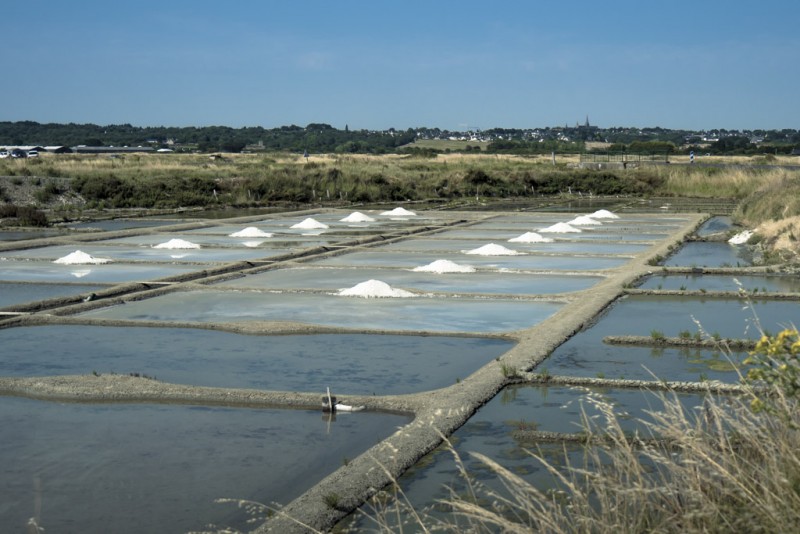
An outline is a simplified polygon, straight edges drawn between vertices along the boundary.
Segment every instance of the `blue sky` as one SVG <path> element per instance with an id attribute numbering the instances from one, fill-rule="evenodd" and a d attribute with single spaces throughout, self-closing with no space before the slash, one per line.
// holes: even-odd
<path id="1" fill-rule="evenodd" d="M 800 129 L 800 2 L 793 0 L 751 2 L 706 0 L 658 2 L 642 1 L 393 1 L 209 1 L 135 2 L 43 0 L 37 3 L 5 2 L 0 14 L 0 31 L 5 56 L 0 71 L 0 120 L 165 126 L 277 126 L 323 122 L 338 128 L 377 129 L 429 126 L 450 130 L 540 127 L 589 122 L 600 127 L 628 126 L 697 129 Z"/>

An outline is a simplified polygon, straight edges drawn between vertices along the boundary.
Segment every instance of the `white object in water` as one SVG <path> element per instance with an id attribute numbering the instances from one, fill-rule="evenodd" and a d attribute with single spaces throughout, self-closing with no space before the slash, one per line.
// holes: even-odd
<path id="1" fill-rule="evenodd" d="M 548 233 L 581 233 L 581 230 L 570 225 L 566 223 L 557 223 L 550 226 L 539 230 L 539 232 Z"/>
<path id="2" fill-rule="evenodd" d="M 312 218 L 307 218 L 302 221 L 290 227 L 292 229 L 328 229 L 329 226 L 316 220 Z"/>
<path id="3" fill-rule="evenodd" d="M 381 213 L 381 215 L 386 216 L 416 216 L 416 213 L 405 209 L 401 207 L 398 207 L 390 211 L 386 211 Z"/>
<path id="4" fill-rule="evenodd" d="M 73 265 L 90 264 L 103 264 L 111 262 L 111 259 L 101 258 L 96 258 L 79 250 L 77 250 L 63 257 L 57 259 L 52 263 L 61 264 Z"/>
<path id="5" fill-rule="evenodd" d="M 572 225 L 578 226 L 591 225 L 602 225 L 602 223 L 588 216 L 580 216 L 568 222 L 567 224 Z"/>
<path id="6" fill-rule="evenodd" d="M 164 243 L 155 245 L 151 248 L 160 249 L 201 249 L 200 245 L 181 239 L 174 238 Z"/>
<path id="7" fill-rule="evenodd" d="M 492 243 L 479 247 L 479 248 L 463 252 L 466 254 L 488 256 L 499 256 L 522 255 L 523 253 Z"/>
<path id="8" fill-rule="evenodd" d="M 394 289 L 386 283 L 381 281 L 372 279 L 358 284 L 350 288 L 340 290 L 337 294 L 339 296 L 351 296 L 367 298 L 402 298 L 415 297 L 414 293 L 409 292 L 401 289 Z"/>
<path id="9" fill-rule="evenodd" d="M 271 233 L 265 232 L 261 230 L 256 227 L 247 227 L 240 231 L 229 234 L 229 237 L 271 237 L 274 235 Z"/>
<path id="10" fill-rule="evenodd" d="M 439 274 L 450 273 L 471 273 L 477 270 L 471 266 L 458 264 L 449 260 L 439 259 L 427 265 L 415 267 L 412 271 L 417 272 L 431 272 Z"/>
<path id="11" fill-rule="evenodd" d="M 360 212 L 354 212 L 349 215 L 341 219 L 340 222 L 353 223 L 375 222 L 375 219 L 364 214 Z"/>
<path id="12" fill-rule="evenodd" d="M 547 237 L 541 235 L 535 232 L 527 232 L 519 236 L 509 239 L 508 242 L 531 243 L 550 243 L 554 242 L 554 239 Z"/>
<path id="13" fill-rule="evenodd" d="M 589 215 L 589 217 L 597 219 L 600 218 L 619 219 L 619 216 L 605 209 L 600 209 Z"/>
<path id="14" fill-rule="evenodd" d="M 750 230 L 745 230 L 735 235 L 728 240 L 728 244 L 738 245 L 747 243 L 747 242 L 753 234 L 754 232 Z"/>

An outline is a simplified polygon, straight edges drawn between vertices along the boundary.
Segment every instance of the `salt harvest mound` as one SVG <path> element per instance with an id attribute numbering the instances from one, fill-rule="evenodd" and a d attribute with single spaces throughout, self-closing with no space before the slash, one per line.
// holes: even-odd
<path id="1" fill-rule="evenodd" d="M 747 243 L 747 242 L 753 234 L 754 232 L 750 230 L 745 230 L 745 231 L 738 233 L 729 239 L 728 242 L 729 244 L 738 245 Z"/>
<path id="2" fill-rule="evenodd" d="M 600 209 L 589 215 L 589 217 L 597 219 L 600 218 L 619 219 L 619 216 L 605 209 Z"/>
<path id="3" fill-rule="evenodd" d="M 233 233 L 228 236 L 230 237 L 272 237 L 274 234 L 265 232 L 255 227 L 248 227 L 244 229 Z"/>
<path id="4" fill-rule="evenodd" d="M 242 242 L 242 245 L 249 248 L 256 248 L 265 242 L 262 240 L 253 240 L 251 241 L 246 241 Z"/>
<path id="5" fill-rule="evenodd" d="M 490 243 L 479 248 L 463 252 L 466 254 L 488 256 L 497 256 L 518 255 L 525 254 L 520 252 L 506 248 L 501 245 Z"/>
<path id="6" fill-rule="evenodd" d="M 519 236 L 509 239 L 508 242 L 531 243 L 550 243 L 555 241 L 551 238 L 543 236 L 535 232 L 528 232 Z"/>
<path id="7" fill-rule="evenodd" d="M 416 213 L 405 209 L 401 207 L 398 207 L 390 211 L 386 211 L 381 213 L 381 215 L 386 216 L 416 216 Z"/>
<path id="8" fill-rule="evenodd" d="M 101 258 L 96 258 L 79 250 L 75 251 L 61 258 L 54 260 L 54 263 L 59 264 L 77 265 L 88 264 L 104 264 L 112 261 L 111 259 Z"/>
<path id="9" fill-rule="evenodd" d="M 174 238 L 164 243 L 159 244 L 151 247 L 157 249 L 199 249 L 201 248 L 199 244 L 194 243 L 181 239 Z"/>
<path id="10" fill-rule="evenodd" d="M 295 229 L 328 229 L 329 226 L 316 220 L 312 218 L 307 218 L 302 221 L 290 227 L 290 228 Z"/>
<path id="11" fill-rule="evenodd" d="M 415 272 L 429 272 L 441 274 L 450 273 L 471 273 L 477 271 L 474 267 L 467 265 L 461 265 L 449 260 L 437 260 L 427 265 L 416 267 L 412 270 Z"/>
<path id="12" fill-rule="evenodd" d="M 567 223 L 557 223 L 550 226 L 539 230 L 539 232 L 552 233 L 581 233 L 580 229 L 574 227 Z"/>
<path id="13" fill-rule="evenodd" d="M 384 282 L 372 279 L 358 284 L 351 288 L 346 289 L 342 289 L 336 294 L 339 296 L 352 296 L 366 298 L 401 298 L 414 297 L 414 293 L 399 289 L 395 289 Z"/>
<path id="14" fill-rule="evenodd" d="M 594 219 L 589 216 L 583 215 L 585 216 L 580 216 L 568 222 L 567 224 L 579 226 L 590 225 L 602 225 L 601 222 Z"/>
<path id="15" fill-rule="evenodd" d="M 340 220 L 340 222 L 355 223 L 370 222 L 374 222 L 375 219 L 364 214 L 360 212 L 354 212 L 346 217 Z"/>

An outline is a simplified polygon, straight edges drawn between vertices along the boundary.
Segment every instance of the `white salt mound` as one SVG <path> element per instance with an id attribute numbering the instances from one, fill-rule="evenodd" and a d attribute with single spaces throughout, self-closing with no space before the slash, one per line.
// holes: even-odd
<path id="1" fill-rule="evenodd" d="M 75 265 L 88 264 L 104 264 L 112 261 L 113 260 L 102 258 L 96 258 L 79 250 L 75 251 L 61 258 L 54 260 L 54 263 L 61 264 Z"/>
<path id="2" fill-rule="evenodd" d="M 566 223 L 557 223 L 550 226 L 539 230 L 539 232 L 550 233 L 581 233 L 581 230 L 570 225 Z"/>
<path id="3" fill-rule="evenodd" d="M 467 265 L 461 265 L 449 260 L 437 260 L 425 266 L 414 267 L 413 271 L 418 272 L 429 272 L 441 274 L 450 273 L 471 273 L 477 271 L 474 267 Z"/>
<path id="4" fill-rule="evenodd" d="M 727 243 L 737 245 L 747 243 L 747 242 L 753 234 L 754 232 L 750 230 L 745 230 L 745 231 L 738 233 L 729 239 Z"/>
<path id="5" fill-rule="evenodd" d="M 366 298 L 401 298 L 414 297 L 414 293 L 399 289 L 395 289 L 384 282 L 372 279 L 358 284 L 352 288 L 342 289 L 336 294 L 339 296 L 352 296 Z"/>
<path id="6" fill-rule="evenodd" d="M 619 219 L 619 216 L 605 209 L 601 209 L 589 215 L 589 217 L 597 219 L 600 218 Z"/>
<path id="7" fill-rule="evenodd" d="M 468 251 L 464 251 L 465 254 L 488 256 L 519 255 L 523 253 L 492 243 L 490 243 L 479 248 Z"/>
<path id="8" fill-rule="evenodd" d="M 181 239 L 174 238 L 164 243 L 159 244 L 151 247 L 157 249 L 201 249 L 200 245 Z"/>
<path id="9" fill-rule="evenodd" d="M 329 228 L 329 226 L 316 220 L 312 218 L 307 218 L 302 221 L 290 227 L 290 228 L 295 229 L 325 229 Z"/>
<path id="10" fill-rule="evenodd" d="M 567 224 L 579 226 L 588 225 L 602 225 L 601 222 L 594 219 L 589 216 L 580 216 L 568 222 Z"/>
<path id="11" fill-rule="evenodd" d="M 354 212 L 346 217 L 340 220 L 340 222 L 358 223 L 365 222 L 374 222 L 375 219 L 364 214 L 360 212 Z"/>
<path id="12" fill-rule="evenodd" d="M 274 234 L 265 232 L 255 227 L 248 227 L 244 229 L 233 233 L 228 236 L 230 237 L 272 237 Z"/>
<path id="13" fill-rule="evenodd" d="M 254 240 L 252 241 L 246 241 L 242 242 L 242 245 L 249 248 L 254 248 L 258 247 L 265 242 L 262 240 Z"/>
<path id="14" fill-rule="evenodd" d="M 386 216 L 414 216 L 417 214 L 401 207 L 398 207 L 390 211 L 386 211 L 381 213 L 381 215 Z"/>
<path id="15" fill-rule="evenodd" d="M 543 236 L 535 232 L 528 232 L 516 237 L 512 238 L 508 240 L 508 242 L 531 243 L 550 243 L 555 241 L 551 238 Z"/>

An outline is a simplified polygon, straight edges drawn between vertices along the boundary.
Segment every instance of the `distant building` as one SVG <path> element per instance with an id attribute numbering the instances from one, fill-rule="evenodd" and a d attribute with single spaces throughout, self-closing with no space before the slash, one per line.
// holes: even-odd
<path id="1" fill-rule="evenodd" d="M 84 154 L 109 154 L 132 153 L 151 153 L 156 150 L 152 147 L 144 147 L 140 146 L 136 147 L 120 147 L 92 146 L 80 145 L 71 148 L 75 153 Z"/>

